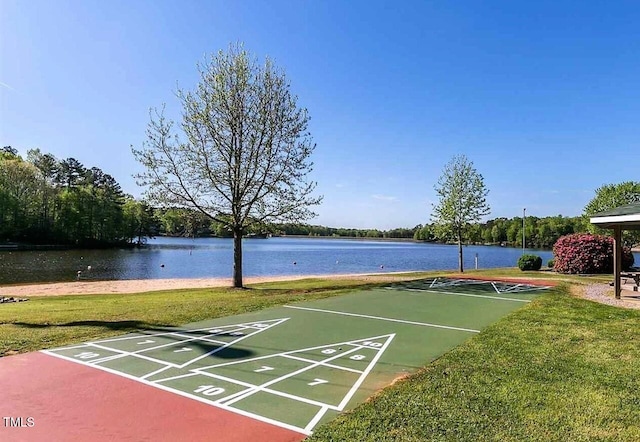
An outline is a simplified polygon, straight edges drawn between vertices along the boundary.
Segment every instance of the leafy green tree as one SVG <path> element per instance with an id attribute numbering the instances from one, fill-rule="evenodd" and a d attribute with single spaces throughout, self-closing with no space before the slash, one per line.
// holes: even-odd
<path id="1" fill-rule="evenodd" d="M 640 203 L 640 182 L 629 181 L 617 184 L 608 184 L 596 189 L 596 196 L 584 207 L 584 214 L 587 219 L 591 216 L 597 213 L 610 210 L 620 206 L 635 203 Z M 624 231 L 623 236 L 624 242 L 635 244 L 640 243 L 640 232 L 636 231 Z M 607 231 L 589 223 L 588 228 L 589 232 L 598 234 L 607 233 Z"/>
<path id="2" fill-rule="evenodd" d="M 0 234 L 22 240 L 28 238 L 35 228 L 37 223 L 37 212 L 41 189 L 38 183 L 38 171 L 34 166 L 9 152 L 7 152 L 0 159 Z"/>
<path id="3" fill-rule="evenodd" d="M 416 240 L 427 241 L 433 240 L 434 235 L 433 235 L 431 226 L 427 224 L 426 224 L 422 226 L 418 226 L 414 235 L 414 239 Z"/>
<path id="4" fill-rule="evenodd" d="M 127 196 L 123 206 L 123 220 L 124 236 L 128 242 L 137 244 L 138 246 L 142 245 L 147 237 L 153 236 L 157 220 L 155 218 L 153 209 L 145 202 L 134 200 L 131 196 Z"/>
<path id="5" fill-rule="evenodd" d="M 482 238 L 484 243 L 487 244 L 493 242 L 492 229 L 485 229 L 483 230 L 482 231 Z"/>
<path id="6" fill-rule="evenodd" d="M 321 197 L 313 196 L 316 184 L 306 179 L 312 168 L 310 157 L 315 147 L 307 130 L 309 119 L 306 109 L 300 108 L 285 76 L 269 58 L 261 66 L 238 44 L 225 52 L 221 51 L 199 66 L 200 80 L 194 91 L 178 90 L 177 95 L 182 106 L 181 136 L 175 131 L 174 124 L 157 111 L 151 117 L 147 132 L 147 141 L 141 150 L 133 149 L 134 156 L 146 167 L 146 172 L 138 176 L 140 184 L 147 186 L 147 199 L 163 206 L 192 208 L 219 222 L 227 222 L 234 236 L 234 255 L 233 286 L 242 288 L 242 236 L 252 224 L 303 220 L 316 215 L 307 207 L 321 203 Z"/>
<path id="7" fill-rule="evenodd" d="M 79 161 L 74 158 L 68 158 L 60 162 L 57 170 L 56 183 L 67 188 L 76 188 L 86 173 L 86 168 Z"/>
<path id="8" fill-rule="evenodd" d="M 495 223 L 491 229 L 491 238 L 493 242 L 498 243 L 504 241 L 506 241 L 507 237 L 506 232 L 503 225 L 501 224 Z"/>
<path id="9" fill-rule="evenodd" d="M 439 179 L 435 189 L 440 198 L 438 204 L 434 206 L 432 218 L 437 225 L 444 227 L 454 235 L 458 245 L 459 271 L 464 272 L 462 243 L 466 236 L 471 223 L 480 221 L 481 217 L 490 213 L 490 209 L 486 201 L 488 191 L 485 186 L 483 176 L 473 167 L 473 163 L 464 154 L 452 158 L 445 166 L 443 173 Z"/>
<path id="10" fill-rule="evenodd" d="M 18 151 L 10 146 L 5 146 L 0 149 L 0 158 L 3 158 L 18 157 Z"/>
<path id="11" fill-rule="evenodd" d="M 49 241 L 56 241 L 52 235 L 55 206 L 54 204 L 57 190 L 54 186 L 55 179 L 59 165 L 58 161 L 53 155 L 43 153 L 38 149 L 31 149 L 27 151 L 27 161 L 35 166 L 39 170 L 38 179 L 38 183 L 41 189 L 40 193 L 42 198 L 39 207 L 39 216 L 38 227 L 39 233 L 34 240 Z"/>

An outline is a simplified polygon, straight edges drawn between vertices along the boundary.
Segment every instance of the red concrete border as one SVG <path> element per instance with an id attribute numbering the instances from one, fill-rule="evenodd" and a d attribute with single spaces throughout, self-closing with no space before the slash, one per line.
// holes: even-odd
<path id="1" fill-rule="evenodd" d="M 259 421 L 103 371 L 57 358 L 41 353 L 29 353 L 0 358 L 0 440 L 7 441 L 219 441 L 231 442 L 252 441 L 297 442 L 305 438 L 304 434 Z"/>

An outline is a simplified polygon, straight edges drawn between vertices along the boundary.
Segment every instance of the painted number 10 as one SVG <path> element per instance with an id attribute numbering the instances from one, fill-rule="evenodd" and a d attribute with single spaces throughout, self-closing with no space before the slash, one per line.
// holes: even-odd
<path id="1" fill-rule="evenodd" d="M 92 352 L 84 352 L 77 354 L 74 356 L 80 359 L 91 359 L 99 356 L 100 354 Z"/>
<path id="2" fill-rule="evenodd" d="M 224 388 L 217 387 L 209 385 L 202 385 L 197 388 L 197 389 L 193 391 L 196 393 L 200 393 L 207 396 L 213 396 L 221 394 L 225 391 Z"/>

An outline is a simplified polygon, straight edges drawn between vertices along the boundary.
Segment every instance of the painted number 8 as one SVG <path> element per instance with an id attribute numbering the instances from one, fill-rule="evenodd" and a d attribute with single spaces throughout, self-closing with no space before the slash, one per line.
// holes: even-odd
<path id="1" fill-rule="evenodd" d="M 360 360 L 364 360 L 366 357 L 363 355 L 361 355 L 357 354 L 359 355 L 354 355 L 350 357 L 350 359 L 359 361 Z"/>

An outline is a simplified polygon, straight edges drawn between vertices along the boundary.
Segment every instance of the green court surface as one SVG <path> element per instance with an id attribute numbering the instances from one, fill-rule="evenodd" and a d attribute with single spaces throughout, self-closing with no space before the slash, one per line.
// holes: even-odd
<path id="1" fill-rule="evenodd" d="M 293 304 L 252 313 L 186 325 L 181 328 L 146 330 L 133 334 L 50 350 L 45 353 L 100 369 L 256 419 L 307 434 L 317 425 L 356 405 L 400 376 L 413 372 L 478 333 L 483 328 L 535 298 L 547 287 L 501 282 L 438 278 L 408 282 L 316 301 Z"/>

